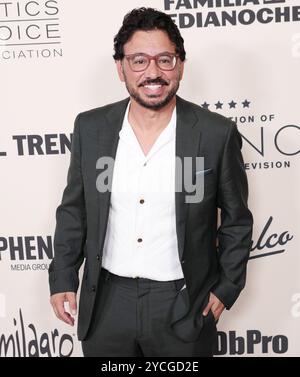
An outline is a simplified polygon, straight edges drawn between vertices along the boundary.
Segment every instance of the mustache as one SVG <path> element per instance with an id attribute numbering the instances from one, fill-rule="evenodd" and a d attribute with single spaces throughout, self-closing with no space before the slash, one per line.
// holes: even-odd
<path id="1" fill-rule="evenodd" d="M 153 79 L 149 80 L 151 79 L 146 80 L 142 83 L 139 86 L 139 87 L 147 85 L 155 84 L 160 85 L 168 85 L 170 84 L 161 78 L 156 78 L 158 79 Z"/>

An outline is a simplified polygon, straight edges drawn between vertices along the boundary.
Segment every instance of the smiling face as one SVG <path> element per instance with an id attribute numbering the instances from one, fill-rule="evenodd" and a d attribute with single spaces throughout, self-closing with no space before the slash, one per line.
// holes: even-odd
<path id="1" fill-rule="evenodd" d="M 130 67 L 129 62 L 126 58 L 116 61 L 119 76 L 121 81 L 125 82 L 126 87 L 131 97 L 142 106 L 149 109 L 158 110 L 167 105 L 174 97 L 178 90 L 183 74 L 184 64 L 178 56 L 176 67 L 170 71 L 161 70 L 156 64 L 155 60 L 151 60 L 149 66 L 144 71 L 138 72 L 134 72 Z M 175 46 L 169 38 L 166 32 L 157 29 L 149 31 L 136 31 L 124 46 L 124 54 L 128 55 L 140 53 L 146 54 L 153 56 L 163 53 L 170 53 L 175 54 Z"/>

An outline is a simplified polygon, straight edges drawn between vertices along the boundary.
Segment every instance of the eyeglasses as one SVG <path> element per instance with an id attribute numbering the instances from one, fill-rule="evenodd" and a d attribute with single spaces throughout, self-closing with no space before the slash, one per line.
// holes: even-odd
<path id="1" fill-rule="evenodd" d="M 156 64 L 158 68 L 164 71 L 170 71 L 174 69 L 177 63 L 178 55 L 171 53 L 161 53 L 154 56 L 149 55 L 142 53 L 138 53 L 134 54 L 125 55 L 126 58 L 132 71 L 136 72 L 140 72 L 145 70 L 149 67 L 151 60 L 155 60 Z"/>

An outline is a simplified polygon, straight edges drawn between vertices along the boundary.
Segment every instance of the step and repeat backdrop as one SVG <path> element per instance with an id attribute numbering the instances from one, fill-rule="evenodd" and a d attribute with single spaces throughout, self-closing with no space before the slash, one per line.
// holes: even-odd
<path id="1" fill-rule="evenodd" d="M 150 6 L 169 13 L 179 27 L 184 38 L 187 55 L 185 74 L 178 94 L 184 98 L 231 118 L 236 122 L 243 139 L 243 154 L 249 181 L 249 205 L 255 218 L 247 285 L 234 307 L 223 315 L 218 325 L 218 342 L 215 356 L 300 356 L 300 243 L 299 239 L 300 211 L 299 197 L 300 187 L 300 109 L 299 105 L 300 69 L 300 0 L 132 0 L 122 1 L 12 0 L 0 3 L 0 180 L 0 356 L 82 356 L 81 347 L 76 336 L 76 329 L 59 322 L 53 314 L 49 301 L 48 276 L 47 270 L 53 256 L 53 236 L 55 225 L 55 211 L 60 201 L 66 181 L 74 119 L 79 112 L 110 103 L 126 97 L 128 92 L 118 78 L 113 57 L 113 39 L 119 28 L 126 13 L 135 7 Z"/>

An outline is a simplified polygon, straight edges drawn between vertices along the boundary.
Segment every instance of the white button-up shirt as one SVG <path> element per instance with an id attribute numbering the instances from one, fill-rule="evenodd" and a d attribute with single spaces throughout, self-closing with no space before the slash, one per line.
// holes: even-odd
<path id="1" fill-rule="evenodd" d="M 183 274 L 179 258 L 177 242 L 175 212 L 175 164 L 176 108 L 175 106 L 170 122 L 159 135 L 146 157 L 128 120 L 130 102 L 129 100 L 122 127 L 119 133 L 119 139 L 114 167 L 111 197 L 107 229 L 104 245 L 102 266 L 114 274 L 130 277 L 142 277 L 162 281 L 173 280 L 183 278 Z"/>

